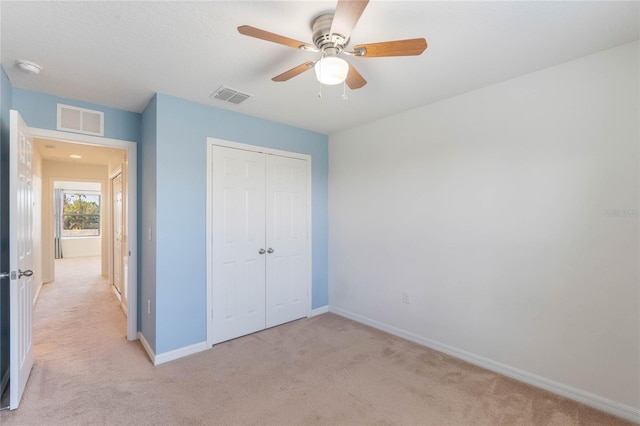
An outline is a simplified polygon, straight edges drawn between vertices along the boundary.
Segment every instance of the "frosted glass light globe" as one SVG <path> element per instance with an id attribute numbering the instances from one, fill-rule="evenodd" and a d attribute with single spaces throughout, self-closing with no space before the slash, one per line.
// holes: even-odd
<path id="1" fill-rule="evenodd" d="M 326 85 L 335 85 L 344 82 L 347 76 L 349 69 L 349 64 L 344 60 L 338 57 L 332 56 L 321 58 L 315 65 L 315 71 L 318 81 Z"/>

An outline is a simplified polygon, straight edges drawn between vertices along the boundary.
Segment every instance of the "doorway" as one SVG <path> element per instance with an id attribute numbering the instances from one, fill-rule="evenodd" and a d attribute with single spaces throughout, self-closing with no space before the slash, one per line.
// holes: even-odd
<path id="1" fill-rule="evenodd" d="M 137 282 L 137 222 L 137 144 L 133 142 L 41 129 L 31 129 L 37 149 L 43 165 L 40 176 L 43 202 L 39 208 L 42 219 L 41 239 L 40 243 L 41 263 L 38 268 L 41 272 L 40 282 L 55 282 L 54 231 L 53 202 L 45 202 L 54 199 L 54 182 L 100 182 L 100 224 L 99 261 L 100 275 L 109 280 L 126 316 L 126 335 L 128 340 L 137 340 L 137 287 L 128 284 Z M 117 176 L 120 187 L 116 187 L 120 208 L 117 239 L 114 233 L 114 203 L 115 197 L 112 185 Z M 118 258 L 114 259 L 116 238 L 118 245 Z M 50 212 L 46 212 L 47 204 L 52 206 Z"/>
<path id="2" fill-rule="evenodd" d="M 122 257 L 123 251 L 122 241 L 124 232 L 123 219 L 124 193 L 122 189 L 122 176 L 121 167 L 117 168 L 119 186 L 115 192 L 110 185 L 105 186 L 107 167 L 99 164 L 92 165 L 81 163 L 70 164 L 62 163 L 67 174 L 66 179 L 76 179 L 81 174 L 104 178 L 99 180 L 53 180 L 53 201 L 47 196 L 42 197 L 43 212 L 53 215 L 53 250 L 54 266 L 52 275 L 45 274 L 44 283 L 53 281 L 57 285 L 70 277 L 77 279 L 81 276 L 74 274 L 68 269 L 81 271 L 87 280 L 109 282 L 126 316 L 126 295 L 123 287 Z M 53 179 L 47 177 L 59 162 L 49 154 L 45 154 L 41 171 L 46 181 Z M 41 152 L 44 146 L 61 148 L 60 142 L 36 140 L 36 150 Z M 109 154 L 99 147 L 89 148 L 104 159 Z M 110 210 L 109 200 L 120 206 L 118 211 Z M 121 161 L 116 152 L 111 154 L 116 161 Z M 43 240 L 48 238 L 46 234 L 48 227 L 44 226 Z M 41 256 L 47 260 L 52 256 L 45 252 Z M 50 210 L 45 204 L 52 202 L 54 207 Z M 124 150 L 120 155 L 124 158 Z"/>
<path id="3" fill-rule="evenodd" d="M 10 199 L 19 201 L 10 205 L 10 259 L 11 279 L 18 281 L 19 286 L 12 284 L 10 294 L 10 362 L 7 374 L 3 373 L 2 384 L 4 385 L 6 375 L 9 391 L 9 408 L 14 409 L 18 406 L 33 364 L 33 329 L 32 316 L 33 308 L 43 283 L 48 281 L 44 273 L 52 274 L 53 266 L 47 271 L 43 266 L 54 264 L 53 237 L 53 198 L 55 175 L 64 176 L 71 167 L 70 162 L 84 157 L 76 153 L 68 155 L 62 153 L 64 149 L 57 150 L 51 157 L 45 174 L 43 156 L 50 157 L 49 153 L 43 155 L 35 145 L 37 139 L 41 141 L 45 150 L 72 146 L 74 151 L 86 149 L 87 154 L 93 149 L 112 149 L 124 157 L 119 166 L 129 179 L 123 179 L 122 191 L 125 195 L 121 198 L 126 212 L 123 216 L 126 230 L 136 236 L 137 203 L 135 197 L 137 193 L 137 146 L 135 142 L 117 140 L 27 127 L 17 111 L 10 110 Z M 133 291 L 128 298 L 128 316 L 126 322 L 127 340 L 137 340 L 137 298 Z M 137 255 L 137 238 L 123 238 L 129 242 L 124 249 L 126 255 L 135 259 Z M 126 273 L 134 278 L 137 274 L 137 264 L 134 260 Z M 51 214 L 42 214 L 46 207 Z M 95 304 L 84 305 L 91 309 Z M 85 227 L 82 231 L 93 228 Z"/>
<path id="4" fill-rule="evenodd" d="M 38 284 L 54 283 L 58 285 L 69 272 L 62 269 L 80 265 L 84 259 L 94 267 L 80 267 L 90 280 L 102 278 L 107 282 L 114 286 L 114 261 L 111 256 L 114 230 L 110 205 L 114 197 L 109 184 L 109 173 L 116 164 L 118 172 L 126 158 L 126 150 L 87 146 L 81 147 L 55 140 L 34 138 L 34 178 L 43 181 L 42 188 L 36 198 L 41 201 L 42 222 L 41 233 L 42 247 L 37 256 L 41 258 L 42 267 L 35 269 L 40 270 Z M 114 287 L 114 292 L 120 302 L 122 298 Z M 73 158 L 69 158 L 67 152 L 72 152 Z M 123 194 L 120 190 L 120 198 L 122 202 Z M 67 262 L 74 258 L 76 262 Z M 53 248 L 49 242 L 53 240 Z"/>

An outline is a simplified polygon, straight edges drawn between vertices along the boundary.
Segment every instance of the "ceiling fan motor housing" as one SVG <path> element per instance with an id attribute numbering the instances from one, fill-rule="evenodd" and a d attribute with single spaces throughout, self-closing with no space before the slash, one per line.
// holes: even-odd
<path id="1" fill-rule="evenodd" d="M 313 20 L 311 26 L 313 33 L 313 43 L 324 55 L 331 56 L 335 56 L 341 53 L 349 40 L 339 34 L 331 34 L 331 28 L 334 16 L 333 12 L 320 15 Z"/>

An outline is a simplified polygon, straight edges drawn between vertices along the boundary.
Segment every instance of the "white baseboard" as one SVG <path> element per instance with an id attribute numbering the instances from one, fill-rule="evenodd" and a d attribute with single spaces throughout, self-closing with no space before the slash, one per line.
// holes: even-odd
<path id="1" fill-rule="evenodd" d="M 142 332 L 138 331 L 138 338 L 150 359 L 153 364 L 155 365 L 156 364 L 155 360 L 156 356 L 149 343 L 146 339 L 142 333 Z"/>
<path id="2" fill-rule="evenodd" d="M 39 297 L 39 295 L 43 287 L 44 282 L 40 282 L 40 283 L 36 291 L 36 293 L 34 297 L 33 298 L 33 305 L 31 306 L 35 306 Z"/>
<path id="3" fill-rule="evenodd" d="M 142 333 L 139 330 L 138 337 L 142 345 L 154 366 L 155 366 L 181 358 L 190 355 L 209 349 L 205 341 L 160 354 L 155 354 L 150 345 Z"/>
<path id="4" fill-rule="evenodd" d="M 564 384 L 486 358 L 422 337 L 418 335 L 336 307 L 330 306 L 328 311 L 336 314 L 430 348 L 514 379 L 546 390 L 597 409 L 633 422 L 640 423 L 640 410 Z"/>
<path id="5" fill-rule="evenodd" d="M 183 347 L 178 349 L 163 353 L 155 356 L 154 365 L 158 365 L 181 358 L 190 355 L 209 349 L 207 347 L 206 340 L 192 345 Z"/>
<path id="6" fill-rule="evenodd" d="M 325 306 L 313 309 L 309 315 L 308 314 L 308 318 L 314 317 L 329 312 L 329 306 L 327 305 Z"/>
<path id="7" fill-rule="evenodd" d="M 112 283 L 111 285 L 111 289 L 117 298 L 121 303 L 122 299 L 121 295 L 117 289 Z"/>

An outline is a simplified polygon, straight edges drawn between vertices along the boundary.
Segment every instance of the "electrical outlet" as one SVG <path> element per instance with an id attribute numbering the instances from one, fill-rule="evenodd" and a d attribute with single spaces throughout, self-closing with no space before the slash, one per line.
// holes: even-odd
<path id="1" fill-rule="evenodd" d="M 152 301 L 148 300 L 147 312 L 149 316 L 151 312 L 151 302 Z"/>
<path id="2" fill-rule="evenodd" d="M 403 303 L 408 304 L 410 303 L 410 296 L 408 291 L 403 291 L 402 295 L 402 299 Z"/>

